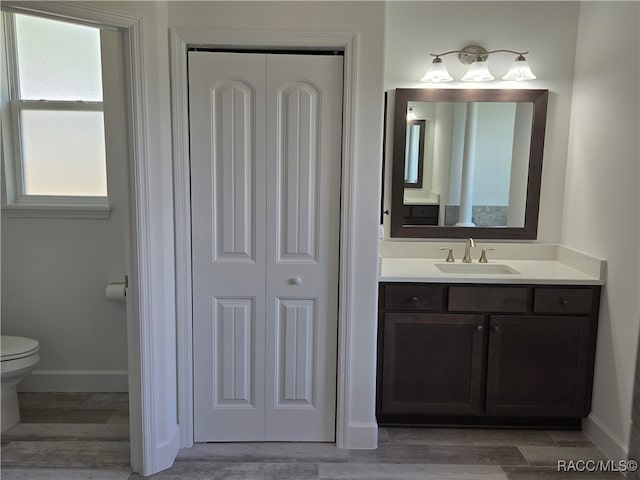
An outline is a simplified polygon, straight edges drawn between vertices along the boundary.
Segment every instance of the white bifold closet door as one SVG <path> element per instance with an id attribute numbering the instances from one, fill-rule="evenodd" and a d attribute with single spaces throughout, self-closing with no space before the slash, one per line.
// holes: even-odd
<path id="1" fill-rule="evenodd" d="M 191 158 L 194 371 L 194 420 L 196 441 L 335 441 L 335 423 L 342 110 L 342 56 L 200 52 L 188 53 Z"/>

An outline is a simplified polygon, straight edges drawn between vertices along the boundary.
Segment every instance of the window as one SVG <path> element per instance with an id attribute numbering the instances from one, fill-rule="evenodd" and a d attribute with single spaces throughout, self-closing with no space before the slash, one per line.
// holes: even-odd
<path id="1" fill-rule="evenodd" d="M 14 198 L 7 198 L 8 203 L 16 205 L 81 205 L 85 207 L 92 205 L 107 206 L 107 184 L 100 41 L 100 29 L 36 16 L 5 13 L 7 70 L 11 136 L 13 145 L 10 154 L 14 158 L 12 173 Z"/>

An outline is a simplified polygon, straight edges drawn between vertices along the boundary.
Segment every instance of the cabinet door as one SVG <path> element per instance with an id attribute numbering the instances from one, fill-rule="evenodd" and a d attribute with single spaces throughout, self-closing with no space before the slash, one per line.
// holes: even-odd
<path id="1" fill-rule="evenodd" d="M 381 413 L 410 414 L 482 414 L 484 390 L 483 360 L 485 349 L 485 317 L 480 315 L 414 314 L 386 313 L 384 317 L 384 346 Z"/>
<path id="2" fill-rule="evenodd" d="M 486 414 L 494 416 L 543 417 L 558 417 L 577 418 L 585 415 L 589 341 L 589 317 L 551 316 L 491 316 L 490 321 L 489 350 L 487 380 L 487 399 Z"/>

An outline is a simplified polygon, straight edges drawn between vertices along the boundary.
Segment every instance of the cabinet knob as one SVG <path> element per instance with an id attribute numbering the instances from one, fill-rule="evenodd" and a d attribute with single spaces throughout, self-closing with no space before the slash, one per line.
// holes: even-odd
<path id="1" fill-rule="evenodd" d="M 500 331 L 500 327 L 496 325 L 494 326 L 492 327 L 494 328 L 492 328 L 494 332 L 498 332 Z"/>
<path id="2" fill-rule="evenodd" d="M 417 303 L 419 299 L 417 298 L 419 297 L 414 296 L 412 297 L 411 297 L 410 301 L 413 303 Z"/>
<path id="3" fill-rule="evenodd" d="M 561 298 L 560 300 L 560 304 L 564 306 L 566 306 L 568 304 L 568 300 L 564 298 Z"/>
<path id="4" fill-rule="evenodd" d="M 289 284 L 292 285 L 299 285 L 303 282 L 302 281 L 301 277 L 297 276 L 296 276 L 289 279 Z"/>
<path id="5" fill-rule="evenodd" d="M 481 331 L 483 330 L 483 326 L 481 325 L 477 325 L 476 328 L 477 331 Z"/>

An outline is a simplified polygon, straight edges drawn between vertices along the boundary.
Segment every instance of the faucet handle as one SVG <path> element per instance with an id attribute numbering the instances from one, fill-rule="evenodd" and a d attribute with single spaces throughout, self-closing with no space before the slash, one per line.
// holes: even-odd
<path id="1" fill-rule="evenodd" d="M 488 260 L 486 254 L 487 251 L 492 251 L 496 249 L 492 248 L 483 248 L 479 259 L 479 263 L 488 263 Z"/>
<path id="2" fill-rule="evenodd" d="M 449 247 L 440 247 L 440 250 L 448 250 L 448 254 L 445 261 L 448 262 L 455 262 L 455 260 L 453 254 L 453 248 Z"/>

